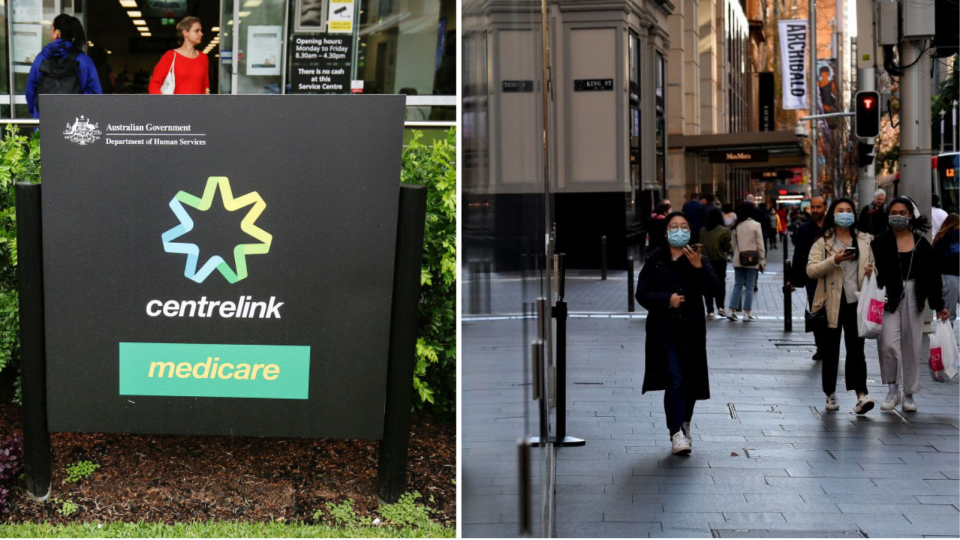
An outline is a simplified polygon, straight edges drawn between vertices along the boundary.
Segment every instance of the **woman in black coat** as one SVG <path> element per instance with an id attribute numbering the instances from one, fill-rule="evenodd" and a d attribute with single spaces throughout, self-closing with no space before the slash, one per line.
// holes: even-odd
<path id="1" fill-rule="evenodd" d="M 689 246 L 690 226 L 683 212 L 674 212 L 666 217 L 666 245 L 648 254 L 638 279 L 636 300 L 647 310 L 645 356 L 646 365 L 642 392 L 664 390 L 664 406 L 674 454 L 687 455 L 691 450 L 690 424 L 696 400 L 709 399 L 709 389 L 706 344 L 706 323 L 703 296 L 707 294 L 715 295 L 721 285 L 709 263 L 701 254 L 701 245 Z"/>

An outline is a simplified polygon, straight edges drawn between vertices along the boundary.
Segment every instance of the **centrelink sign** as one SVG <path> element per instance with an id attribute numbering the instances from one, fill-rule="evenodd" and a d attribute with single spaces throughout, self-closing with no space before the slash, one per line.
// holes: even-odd
<path id="1" fill-rule="evenodd" d="M 277 100 L 260 96 L 44 96 L 42 193 L 45 318 L 49 423 L 51 431 L 268 435 L 379 439 L 383 426 L 404 106 L 395 96 L 300 96 Z"/>

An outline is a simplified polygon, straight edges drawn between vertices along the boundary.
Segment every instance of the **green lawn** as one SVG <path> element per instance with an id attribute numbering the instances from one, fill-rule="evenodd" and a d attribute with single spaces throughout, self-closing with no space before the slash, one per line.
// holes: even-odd
<path id="1" fill-rule="evenodd" d="M 169 525 L 161 523 L 81 523 L 65 525 L 33 524 L 0 525 L 0 537 L 13 538 L 86 537 L 121 538 L 145 538 L 149 537 L 172 538 L 337 538 L 351 537 L 394 538 L 454 538 L 456 534 L 455 526 L 435 524 L 417 527 L 377 526 L 372 525 L 360 526 L 334 527 L 326 525 L 309 525 L 298 523 L 216 522 L 185 523 Z"/>

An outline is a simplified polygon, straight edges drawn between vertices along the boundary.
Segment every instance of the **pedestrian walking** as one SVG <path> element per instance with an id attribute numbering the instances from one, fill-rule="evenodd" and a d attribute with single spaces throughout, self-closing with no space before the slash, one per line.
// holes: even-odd
<path id="1" fill-rule="evenodd" d="M 958 301 L 960 301 L 960 216 L 955 213 L 951 213 L 942 221 L 940 229 L 936 235 L 932 245 L 942 281 L 942 294 L 946 309 L 950 312 L 951 326 L 956 319 Z"/>
<path id="2" fill-rule="evenodd" d="M 29 114 L 34 118 L 39 118 L 39 109 L 38 96 L 42 94 L 102 94 L 99 77 L 94 62 L 83 50 L 87 43 L 83 26 L 77 18 L 66 14 L 60 14 L 51 22 L 50 33 L 51 42 L 44 46 L 32 63 L 25 89 L 25 95 Z"/>
<path id="3" fill-rule="evenodd" d="M 733 207 L 731 203 L 724 203 L 721 208 L 724 224 L 726 227 L 732 231 L 733 227 L 736 223 L 737 215 L 734 211 Z"/>
<path id="4" fill-rule="evenodd" d="M 806 269 L 811 249 L 815 241 L 821 236 L 826 212 L 826 199 L 822 196 L 813 196 L 810 201 L 811 219 L 799 225 L 794 238 L 794 252 L 788 284 L 791 288 L 798 287 L 805 287 L 807 294 L 807 302 L 808 310 L 812 308 L 817 281 L 809 279 Z M 817 349 L 811 360 L 818 361 L 823 360 L 822 336 L 824 331 L 818 327 L 809 329 L 813 334 Z"/>
<path id="5" fill-rule="evenodd" d="M 779 231 L 779 219 L 774 209 L 770 207 L 767 211 L 769 224 L 769 242 L 773 249 L 777 249 L 777 238 Z"/>
<path id="6" fill-rule="evenodd" d="M 871 236 L 857 230 L 854 203 L 851 199 L 841 198 L 832 203 L 825 217 L 821 235 L 811 247 L 806 270 L 810 279 L 816 280 L 816 289 L 811 309 L 814 313 L 825 309 L 826 328 L 823 333 L 822 389 L 826 397 L 826 410 L 839 410 L 839 404 L 836 394 L 836 388 L 842 335 L 846 351 L 845 372 L 846 390 L 856 392 L 857 402 L 853 411 L 861 416 L 874 408 L 876 402 L 868 396 L 866 359 L 864 353 L 864 339 L 859 336 L 857 316 L 858 296 L 864 281 L 874 270 L 874 259 L 870 246 Z"/>
<path id="7" fill-rule="evenodd" d="M 668 215 L 666 234 L 667 247 L 656 250 L 648 255 L 638 277 L 636 299 L 648 312 L 646 323 L 645 370 L 642 392 L 664 390 L 664 409 L 674 455 L 689 455 L 692 443 L 691 422 L 696 401 L 710 399 L 706 345 L 706 329 L 703 296 L 714 293 L 720 285 L 708 261 L 702 256 L 702 248 L 689 245 L 691 230 L 688 220 L 681 211 Z"/>
<path id="8" fill-rule="evenodd" d="M 882 189 L 877 189 L 873 195 L 873 203 L 863 208 L 858 221 L 863 231 L 874 236 L 878 235 L 887 229 L 887 214 L 884 210 L 884 205 L 886 198 L 886 192 Z"/>
<path id="9" fill-rule="evenodd" d="M 705 206 L 701 196 L 696 193 L 692 193 L 690 201 L 683 205 L 682 210 L 686 217 L 688 218 L 691 229 L 691 240 L 694 244 L 699 242 L 699 233 L 705 223 Z"/>
<path id="10" fill-rule="evenodd" d="M 940 207 L 940 197 L 935 192 L 931 197 L 931 219 L 932 225 L 931 236 L 935 238 L 943 225 L 944 221 L 948 216 L 947 212 Z"/>
<path id="11" fill-rule="evenodd" d="M 704 296 L 708 320 L 715 320 L 714 305 L 721 317 L 727 316 L 724 308 L 727 259 L 727 255 L 732 249 L 729 230 L 724 225 L 722 212 L 717 208 L 710 208 L 707 213 L 706 224 L 701 231 L 700 237 L 703 248 L 703 255 L 707 258 L 720 284 L 715 293 L 706 292 Z"/>
<path id="12" fill-rule="evenodd" d="M 208 57 L 198 49 L 203 37 L 200 18 L 189 16 L 181 20 L 176 26 L 177 39 L 180 46 L 165 53 L 155 67 L 149 85 L 149 94 L 209 94 L 210 90 Z"/>
<path id="13" fill-rule="evenodd" d="M 949 311 L 945 309 L 942 294 L 942 283 L 932 248 L 924 235 L 930 228 L 929 218 L 920 214 L 914 202 L 906 197 L 898 197 L 891 202 L 889 209 L 889 229 L 878 235 L 870 244 L 875 256 L 878 286 L 885 288 L 887 297 L 878 345 L 882 380 L 889 390 L 881 405 L 881 410 L 891 411 L 900 403 L 904 412 L 916 412 L 918 408 L 914 398 L 920 387 L 919 379 L 924 303 L 937 312 L 941 320 L 949 319 Z M 903 391 L 902 402 L 897 378 L 901 368 L 903 376 Z"/>
<path id="14" fill-rule="evenodd" d="M 647 240 L 648 252 L 652 252 L 655 249 L 666 246 L 666 216 L 670 214 L 672 208 L 667 201 L 659 203 L 647 224 L 648 230 Z"/>
<path id="15" fill-rule="evenodd" d="M 737 211 L 738 216 L 733 233 L 733 260 L 735 276 L 735 280 L 727 317 L 730 321 L 738 321 L 737 308 L 743 299 L 744 322 L 756 321 L 756 317 L 751 313 L 758 272 L 764 271 L 766 264 L 764 239 L 761 224 L 754 219 L 756 209 L 752 204 L 744 203 Z"/>

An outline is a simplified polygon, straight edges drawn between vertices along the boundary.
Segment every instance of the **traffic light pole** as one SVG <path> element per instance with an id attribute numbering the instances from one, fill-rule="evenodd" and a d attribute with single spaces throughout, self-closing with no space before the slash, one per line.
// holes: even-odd
<path id="1" fill-rule="evenodd" d="M 858 200 L 859 208 L 864 208 L 872 203 L 873 193 L 876 189 L 875 167 L 873 159 L 869 164 L 858 169 Z M 875 91 L 875 68 L 858 69 L 857 79 L 859 91 Z M 870 138 L 859 141 L 872 146 L 875 144 L 876 138 Z"/>

